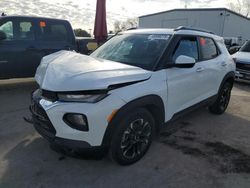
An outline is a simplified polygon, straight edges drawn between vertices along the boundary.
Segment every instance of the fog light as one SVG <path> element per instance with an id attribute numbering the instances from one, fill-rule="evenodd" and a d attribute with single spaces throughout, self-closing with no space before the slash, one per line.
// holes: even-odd
<path id="1" fill-rule="evenodd" d="M 83 131 L 87 131 L 89 130 L 88 125 L 87 119 L 85 115 L 81 114 L 72 113 L 68 113 L 64 115 L 63 119 L 66 124 L 72 128 L 78 130 Z"/>

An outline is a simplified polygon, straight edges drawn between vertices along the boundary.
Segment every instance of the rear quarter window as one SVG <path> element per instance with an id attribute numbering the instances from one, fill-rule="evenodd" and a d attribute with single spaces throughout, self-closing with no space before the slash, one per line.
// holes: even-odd
<path id="1" fill-rule="evenodd" d="M 212 59 L 217 57 L 220 53 L 213 39 L 204 37 L 199 37 L 199 40 L 201 52 L 201 56 L 202 60 L 207 60 Z"/>

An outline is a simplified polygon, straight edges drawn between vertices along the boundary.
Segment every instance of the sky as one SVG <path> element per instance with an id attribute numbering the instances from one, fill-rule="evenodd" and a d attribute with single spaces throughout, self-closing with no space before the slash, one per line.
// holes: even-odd
<path id="1" fill-rule="evenodd" d="M 94 22 L 95 16 L 96 0 L 0 0 L 0 12 L 4 12 L 9 15 L 23 15 L 42 16 L 63 19 L 69 20 L 73 27 L 74 28 L 81 28 L 93 32 Z M 186 2 L 188 8 L 204 8 L 227 7 L 229 0 L 106 0 L 107 14 L 107 20 L 108 30 L 113 30 L 113 25 L 116 20 L 123 21 L 127 19 L 157 12 L 177 8 L 184 8 Z"/>

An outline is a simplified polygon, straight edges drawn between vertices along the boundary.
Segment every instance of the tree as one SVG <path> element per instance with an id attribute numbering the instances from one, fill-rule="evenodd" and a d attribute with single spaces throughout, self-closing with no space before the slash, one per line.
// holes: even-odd
<path id="1" fill-rule="evenodd" d="M 77 37 L 91 37 L 91 35 L 86 31 L 79 28 L 78 29 L 74 29 L 74 32 Z"/>
<path id="2" fill-rule="evenodd" d="M 121 24 L 122 24 L 121 21 L 116 20 L 114 23 L 114 32 L 116 33 L 122 31 Z"/>
<path id="3" fill-rule="evenodd" d="M 116 33 L 122 31 L 127 30 L 131 28 L 135 28 L 138 27 L 138 18 L 128 18 L 127 20 L 122 22 L 123 21 L 118 21 L 118 20 L 114 22 L 114 32 Z"/>
<path id="4" fill-rule="evenodd" d="M 245 16 L 248 17 L 250 16 L 250 0 L 233 0 L 235 1 L 231 1 L 229 4 L 230 9 L 232 9 L 232 10 Z"/>

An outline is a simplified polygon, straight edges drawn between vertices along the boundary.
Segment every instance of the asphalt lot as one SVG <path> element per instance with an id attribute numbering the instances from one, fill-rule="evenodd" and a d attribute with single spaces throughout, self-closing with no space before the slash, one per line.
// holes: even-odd
<path id="1" fill-rule="evenodd" d="M 28 109 L 30 92 L 37 87 L 35 83 L 32 79 L 25 79 L 21 80 L 12 80 L 0 81 L 0 188 L 17 187 L 37 188 L 58 187 L 158 187 L 178 188 L 182 187 L 189 188 L 250 188 L 250 85 L 242 84 L 236 84 L 233 90 L 230 104 L 226 113 L 220 116 L 212 115 L 205 109 L 200 109 L 170 124 L 168 128 L 162 132 L 160 137 L 154 142 L 146 156 L 142 160 L 135 164 L 130 166 L 122 167 L 114 163 L 107 157 L 101 160 L 87 159 L 82 158 L 78 159 L 65 156 L 50 149 L 49 144 L 35 132 L 33 127 L 23 120 L 23 116 L 27 116 L 29 113 Z"/>

